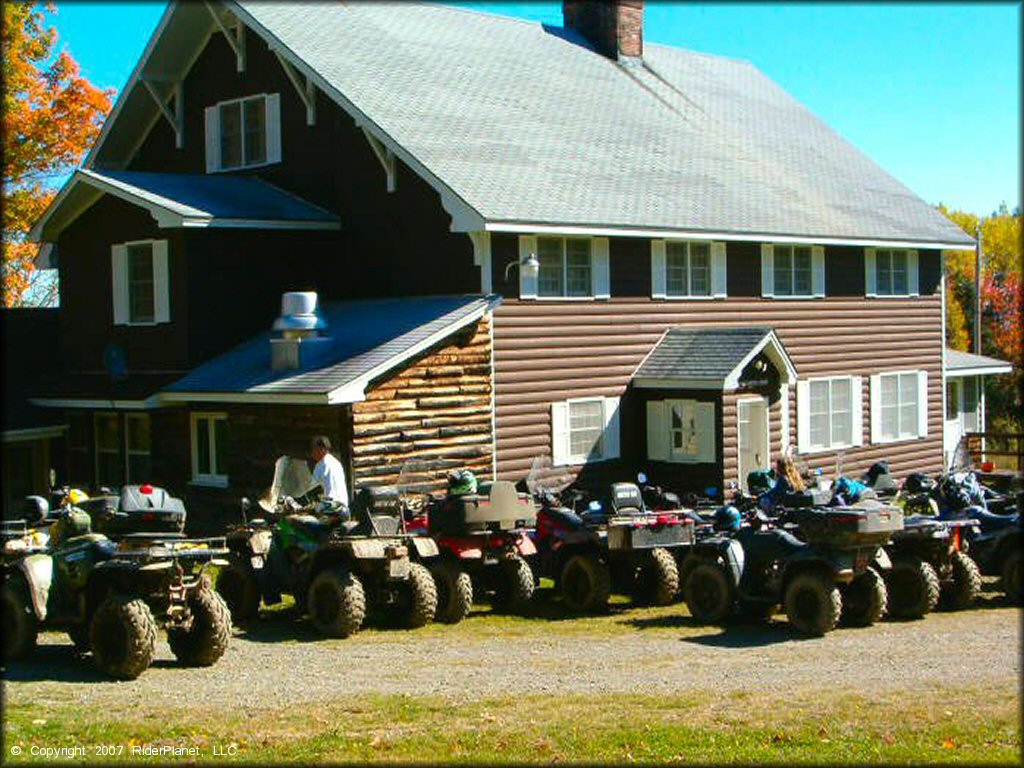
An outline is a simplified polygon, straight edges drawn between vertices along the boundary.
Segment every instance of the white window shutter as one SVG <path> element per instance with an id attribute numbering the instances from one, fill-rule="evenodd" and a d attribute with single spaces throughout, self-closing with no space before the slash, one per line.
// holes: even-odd
<path id="1" fill-rule="evenodd" d="M 520 299 L 535 299 L 537 296 L 537 283 L 538 281 L 536 276 L 525 276 L 522 264 L 526 258 L 532 254 L 537 255 L 537 237 L 521 235 L 519 238 L 519 295 Z"/>
<path id="2" fill-rule="evenodd" d="M 928 433 L 928 376 L 926 371 L 917 371 L 918 397 L 918 437 L 926 437 Z"/>
<path id="3" fill-rule="evenodd" d="M 168 241 L 162 240 L 153 243 L 152 248 L 154 291 L 154 322 L 159 323 L 170 322 L 169 272 L 168 261 Z"/>
<path id="4" fill-rule="evenodd" d="M 852 446 L 863 446 L 863 380 L 861 376 L 851 376 L 851 401 L 850 405 L 852 416 Z"/>
<path id="5" fill-rule="evenodd" d="M 661 299 L 665 298 L 667 294 L 666 281 L 666 248 L 665 241 L 656 239 L 651 241 L 651 268 L 652 298 Z"/>
<path id="6" fill-rule="evenodd" d="M 716 458 L 716 443 L 715 412 L 714 403 L 706 402 L 699 402 L 694 405 L 698 447 L 696 461 L 700 463 L 714 463 Z"/>
<path id="7" fill-rule="evenodd" d="M 569 437 L 568 430 L 568 402 L 556 402 L 551 404 L 552 426 L 551 438 L 552 442 L 552 465 L 561 466 L 568 464 Z"/>
<path id="8" fill-rule="evenodd" d="M 876 443 L 881 442 L 882 429 L 881 420 L 881 374 L 875 374 L 870 377 L 869 403 L 870 411 L 870 418 L 871 422 L 870 426 L 871 442 Z"/>
<path id="9" fill-rule="evenodd" d="M 812 246 L 812 292 L 815 297 L 825 297 L 825 261 L 824 248 L 821 246 Z"/>
<path id="10" fill-rule="evenodd" d="M 727 296 L 727 261 L 726 244 L 723 242 L 713 242 L 711 245 L 711 294 L 718 298 L 723 298 Z"/>
<path id="11" fill-rule="evenodd" d="M 647 406 L 646 418 L 647 428 L 647 458 L 651 461 L 664 461 L 668 460 L 669 442 L 669 436 L 667 412 L 667 403 L 663 401 L 648 401 Z"/>
<path id="12" fill-rule="evenodd" d="M 772 244 L 761 244 L 761 270 L 762 296 L 766 297 L 770 297 L 774 296 L 774 279 L 773 248 Z"/>
<path id="13" fill-rule="evenodd" d="M 123 245 L 113 245 L 111 265 L 112 269 L 112 285 L 113 325 L 126 325 L 129 321 L 128 272 L 127 246 Z"/>
<path id="14" fill-rule="evenodd" d="M 219 106 L 213 106 L 205 109 L 205 149 L 206 169 L 207 173 L 218 171 L 221 167 L 220 154 L 220 137 Z"/>
<path id="15" fill-rule="evenodd" d="M 610 459 L 619 458 L 621 454 L 620 443 L 620 397 L 604 397 L 604 406 L 603 458 Z"/>
<path id="16" fill-rule="evenodd" d="M 280 113 L 280 94 L 268 94 L 265 103 L 266 113 L 265 117 L 266 133 L 266 163 L 279 163 L 282 158 L 282 147 Z"/>
<path id="17" fill-rule="evenodd" d="M 610 299 L 610 270 L 609 239 L 604 237 L 595 237 L 592 241 L 592 290 L 594 298 L 603 299 Z"/>
<path id="18" fill-rule="evenodd" d="M 865 295 L 869 297 L 873 297 L 877 296 L 876 264 L 876 249 L 872 248 L 866 248 L 864 253 L 865 263 Z"/>
<path id="19" fill-rule="evenodd" d="M 909 295 L 914 296 L 919 295 L 919 259 L 917 250 L 910 250 L 907 254 L 907 282 Z"/>
<path id="20" fill-rule="evenodd" d="M 804 380 L 797 382 L 796 390 L 797 394 L 797 449 L 799 453 L 806 453 L 810 446 L 809 401 L 809 381 Z"/>

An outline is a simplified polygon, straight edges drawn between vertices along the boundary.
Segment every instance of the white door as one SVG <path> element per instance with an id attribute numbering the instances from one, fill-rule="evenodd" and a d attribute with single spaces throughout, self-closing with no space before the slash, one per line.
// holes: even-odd
<path id="1" fill-rule="evenodd" d="M 770 469 L 768 418 L 768 404 L 764 398 L 739 400 L 738 406 L 739 481 L 742 488 L 747 491 L 747 474 L 757 469 Z"/>
<path id="2" fill-rule="evenodd" d="M 961 415 L 962 393 L 962 381 L 958 378 L 947 378 L 946 405 L 946 413 L 943 432 L 944 442 L 945 465 L 949 467 L 954 458 L 955 451 L 964 433 Z"/>

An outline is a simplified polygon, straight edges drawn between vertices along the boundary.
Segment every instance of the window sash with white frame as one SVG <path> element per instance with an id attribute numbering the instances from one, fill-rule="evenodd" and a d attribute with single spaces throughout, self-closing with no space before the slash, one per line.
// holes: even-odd
<path id="1" fill-rule="evenodd" d="M 125 414 L 125 444 L 127 468 L 127 482 L 132 483 L 148 482 L 151 478 L 151 422 L 148 414 Z"/>
<path id="2" fill-rule="evenodd" d="M 599 460 L 604 458 L 603 440 L 604 424 L 604 407 L 603 398 L 585 400 L 569 401 L 568 413 L 569 461 L 575 463 L 583 463 L 589 460 Z"/>
<path id="3" fill-rule="evenodd" d="M 813 296 L 812 273 L 812 250 L 810 246 L 797 246 L 775 245 L 773 249 L 773 259 L 774 295 L 779 296 Z"/>
<path id="4" fill-rule="evenodd" d="M 122 460 L 119 417 L 117 413 L 94 413 L 94 427 L 95 479 L 96 487 L 107 486 L 119 487 L 124 481 L 124 468 Z"/>
<path id="5" fill-rule="evenodd" d="M 155 322 L 155 282 L 153 266 L 153 247 L 151 242 L 127 244 L 128 272 L 128 284 L 129 324 L 149 324 Z"/>
<path id="6" fill-rule="evenodd" d="M 220 102 L 206 109 L 205 113 L 206 151 L 207 172 L 230 171 L 258 167 L 281 162 L 280 94 L 261 94 Z"/>
<path id="7" fill-rule="evenodd" d="M 668 400 L 651 400 L 646 404 L 647 434 L 647 458 L 652 461 L 662 461 L 676 463 L 713 463 L 716 459 L 717 444 L 715 406 L 713 402 L 699 401 L 691 399 L 672 399 Z"/>
<path id="8" fill-rule="evenodd" d="M 191 418 L 191 444 L 192 484 L 224 487 L 228 485 L 227 462 L 227 415 L 222 413 L 192 413 Z"/>
<path id="9" fill-rule="evenodd" d="M 851 377 L 838 377 L 827 379 L 813 379 L 809 381 L 808 417 L 809 421 L 809 446 L 811 450 L 822 450 L 852 447 L 853 443 L 853 407 L 852 392 L 853 386 Z"/>
<path id="10" fill-rule="evenodd" d="M 111 247 L 111 260 L 113 315 L 113 325 L 137 325 L 144 326 L 170 322 L 170 292 L 168 262 L 168 240 L 145 240 L 116 244 Z"/>
<path id="11" fill-rule="evenodd" d="M 592 285 L 592 264 L 591 239 L 585 238 L 537 237 L 537 257 L 540 265 L 537 281 L 537 296 L 542 297 L 589 297 L 593 296 Z"/>
<path id="12" fill-rule="evenodd" d="M 908 252 L 901 250 L 876 249 L 875 257 L 876 294 L 882 296 L 900 296 L 909 294 L 908 265 Z"/>
<path id="13" fill-rule="evenodd" d="M 962 381 L 962 401 L 960 409 L 961 424 L 965 433 L 980 431 L 980 410 L 979 379 L 975 377 L 965 377 Z"/>
<path id="14" fill-rule="evenodd" d="M 592 397 L 573 399 L 552 403 L 552 461 L 555 466 L 574 465 L 619 458 L 619 397 Z"/>
<path id="15" fill-rule="evenodd" d="M 665 247 L 665 264 L 666 276 L 665 281 L 666 295 L 672 297 L 712 296 L 711 275 L 711 247 L 709 242 L 689 242 L 667 241 Z"/>
<path id="16" fill-rule="evenodd" d="M 872 441 L 882 443 L 924 437 L 927 433 L 927 375 L 921 371 L 902 371 L 878 374 L 872 377 Z"/>

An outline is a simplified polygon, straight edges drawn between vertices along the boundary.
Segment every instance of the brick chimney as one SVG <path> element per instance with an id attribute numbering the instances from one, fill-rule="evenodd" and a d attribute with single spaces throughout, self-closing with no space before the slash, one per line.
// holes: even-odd
<path id="1" fill-rule="evenodd" d="M 563 26 L 578 31 L 602 54 L 612 59 L 643 57 L 643 0 L 563 0 Z"/>

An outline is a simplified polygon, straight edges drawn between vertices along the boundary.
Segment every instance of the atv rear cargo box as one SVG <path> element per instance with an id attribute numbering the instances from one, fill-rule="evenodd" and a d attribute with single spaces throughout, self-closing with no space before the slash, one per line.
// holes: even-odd
<path id="1" fill-rule="evenodd" d="M 536 509 L 528 495 L 518 493 L 511 481 L 496 481 L 482 487 L 487 493 L 447 497 L 430 512 L 429 525 L 431 533 L 458 535 L 487 531 L 504 531 L 534 526 L 536 519 Z"/>
<path id="2" fill-rule="evenodd" d="M 797 524 L 802 537 L 810 543 L 836 547 L 849 548 L 881 545 L 887 542 L 895 532 L 903 529 L 903 512 L 897 508 L 883 505 L 875 507 L 854 506 L 841 508 L 810 508 L 793 510 L 787 515 L 787 519 Z"/>
<path id="3" fill-rule="evenodd" d="M 186 509 L 181 499 L 174 497 L 163 488 L 149 485 L 124 485 L 119 494 L 93 497 L 76 505 L 91 515 L 95 531 L 113 535 L 138 532 L 179 533 L 185 529 Z"/>
<path id="4" fill-rule="evenodd" d="M 660 524 L 655 521 L 641 517 L 621 522 L 613 517 L 610 521 L 607 530 L 607 542 L 609 549 L 615 550 L 632 549 L 652 549 L 658 547 L 672 547 L 692 545 L 695 539 L 693 520 L 682 517 L 671 523 Z"/>

